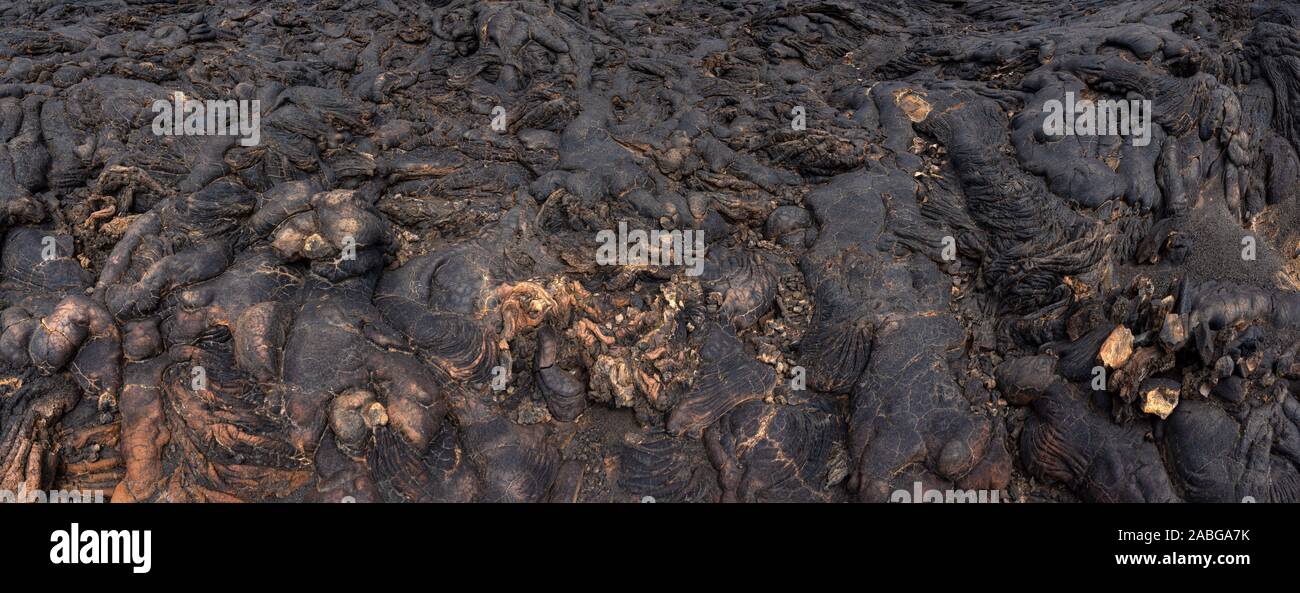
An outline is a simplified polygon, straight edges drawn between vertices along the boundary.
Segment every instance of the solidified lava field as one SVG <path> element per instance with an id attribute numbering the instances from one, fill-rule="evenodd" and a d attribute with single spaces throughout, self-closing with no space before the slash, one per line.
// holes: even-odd
<path id="1" fill-rule="evenodd" d="M 1285 2 L 978 0 L 462 1 L 174 2 L 17 0 L 0 4 L 0 491 L 98 490 L 118 501 L 437 501 L 880 502 L 983 493 L 1014 502 L 1296 501 L 1300 496 L 1300 158 L 1300 6 Z"/>

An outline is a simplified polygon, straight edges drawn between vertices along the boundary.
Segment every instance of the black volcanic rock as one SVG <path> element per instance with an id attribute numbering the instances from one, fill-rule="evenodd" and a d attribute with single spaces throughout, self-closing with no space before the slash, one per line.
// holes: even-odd
<path id="1" fill-rule="evenodd" d="M 1002 491 L 1012 500 L 1159 501 L 1295 501 L 1300 494 L 1300 422 L 1295 345 L 1300 337 L 1300 9 L 1285 2 L 1063 0 L 974 2 L 797 0 L 701 1 L 72 2 L 21 0 L 0 5 L 0 471 L 0 490 L 101 489 L 114 501 L 886 501 L 912 488 Z"/>

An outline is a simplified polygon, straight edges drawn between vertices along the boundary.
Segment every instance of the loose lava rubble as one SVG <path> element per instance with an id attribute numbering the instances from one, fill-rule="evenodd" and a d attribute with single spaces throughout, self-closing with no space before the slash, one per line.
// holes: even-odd
<path id="1" fill-rule="evenodd" d="M 881 501 L 904 489 L 996 490 L 1011 501 L 1296 501 L 1300 494 L 1300 185 L 1300 7 L 1283 2 L 1163 1 L 469 1 L 175 2 L 22 0 L 0 4 L 0 365 L 0 490 L 102 489 L 115 501 Z M 157 135 L 152 105 L 179 92 L 194 100 L 258 100 L 261 141 L 248 147 L 231 135 Z M 600 265 L 598 232 L 626 228 L 703 231 L 708 253 L 700 276 L 674 265 Z M 1115 135 L 1047 135 L 1046 105 L 1065 96 L 1151 101 L 1150 143 Z"/>

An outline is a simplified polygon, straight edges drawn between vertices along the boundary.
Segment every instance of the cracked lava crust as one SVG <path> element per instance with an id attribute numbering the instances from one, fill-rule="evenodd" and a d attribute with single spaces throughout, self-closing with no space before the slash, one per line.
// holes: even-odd
<path id="1" fill-rule="evenodd" d="M 984 0 L 452 1 L 189 2 L 15 0 L 0 7 L 0 490 L 102 489 L 112 501 L 889 501 L 901 490 L 994 490 L 1010 501 L 1296 501 L 1300 494 L 1300 160 L 1300 8 L 1285 2 Z M 153 104 L 181 94 L 194 101 L 257 101 L 259 142 L 224 135 L 155 133 Z M 620 228 L 704 233 L 703 268 L 598 262 L 598 234 Z M 1044 120 L 1066 94 L 1092 101 L 1149 101 L 1149 143 L 1120 135 L 1046 134 Z"/>

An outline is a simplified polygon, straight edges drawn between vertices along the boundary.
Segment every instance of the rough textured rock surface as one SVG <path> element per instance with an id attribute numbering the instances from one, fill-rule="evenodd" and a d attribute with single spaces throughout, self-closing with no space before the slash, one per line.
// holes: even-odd
<path id="1" fill-rule="evenodd" d="M 460 1 L 189 2 L 15 0 L 0 9 L 0 490 L 102 489 L 112 501 L 888 501 L 915 488 L 995 491 L 1012 501 L 1297 501 L 1300 487 L 1300 53 L 1300 7 L 1266 0 L 1064 0 Z M 257 101 L 259 142 L 249 146 L 230 135 L 157 135 L 152 106 L 179 93 L 192 100 Z M 1091 100 L 1150 101 L 1149 136 L 1049 134 L 1051 104 L 1069 95 Z M 603 230 L 703 232 L 702 262 L 610 263 L 598 257 Z"/>

